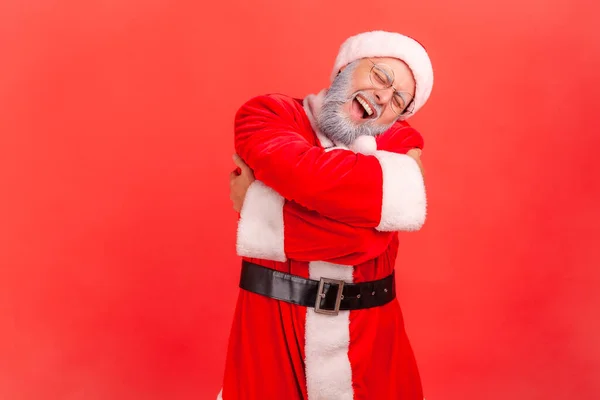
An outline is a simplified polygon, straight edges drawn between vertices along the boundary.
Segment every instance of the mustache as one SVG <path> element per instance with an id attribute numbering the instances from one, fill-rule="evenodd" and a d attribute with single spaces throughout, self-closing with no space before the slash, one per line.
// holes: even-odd
<path id="1" fill-rule="evenodd" d="M 349 102 L 354 101 L 359 95 L 368 102 L 372 110 L 375 114 L 374 118 L 364 121 L 364 123 L 368 124 L 380 117 L 383 110 L 383 106 L 379 105 L 374 95 L 364 90 L 360 90 L 350 94 L 344 93 L 340 90 L 335 90 L 328 99 L 326 95 L 325 101 L 332 105 L 338 106 L 342 106 Z"/>

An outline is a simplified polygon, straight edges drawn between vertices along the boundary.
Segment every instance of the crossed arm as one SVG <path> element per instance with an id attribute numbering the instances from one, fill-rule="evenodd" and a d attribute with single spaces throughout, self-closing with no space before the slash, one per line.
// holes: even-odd
<path id="1" fill-rule="evenodd" d="M 425 197 L 423 179 L 418 165 L 413 158 L 404 154 L 414 147 L 422 147 L 422 139 L 418 133 L 406 125 L 393 128 L 378 138 L 378 150 L 374 156 L 367 156 L 344 150 L 327 151 L 309 143 L 289 120 L 282 117 L 287 113 L 286 104 L 275 98 L 266 96 L 251 100 L 236 115 L 236 151 L 249 165 L 237 160 L 243 174 L 231 176 L 232 195 L 242 193 L 245 198 L 238 230 L 238 253 L 243 256 L 284 261 L 288 258 L 304 261 L 321 260 L 343 264 L 354 264 L 371 259 L 384 252 L 396 231 L 420 229 L 425 217 Z"/>

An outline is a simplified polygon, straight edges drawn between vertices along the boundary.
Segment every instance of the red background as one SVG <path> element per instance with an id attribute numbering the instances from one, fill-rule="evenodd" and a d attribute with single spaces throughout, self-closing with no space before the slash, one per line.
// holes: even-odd
<path id="1" fill-rule="evenodd" d="M 220 387 L 228 332 L 236 296 L 239 261 L 234 252 L 235 217 L 228 198 L 228 174 L 232 167 L 232 123 L 235 110 L 251 96 L 273 91 L 302 96 L 324 88 L 339 44 L 351 34 L 370 29 L 398 30 L 416 37 L 428 48 L 437 74 L 431 101 L 412 121 L 426 138 L 425 157 L 430 206 L 428 223 L 420 233 L 403 235 L 398 265 L 400 297 L 428 399 L 600 399 L 599 190 L 599 149 L 598 97 L 600 64 L 597 2 L 589 0 L 336 1 L 306 0 L 301 2 L 263 1 L 204 2 L 194 1 L 11 1 L 0 5 L 0 398 L 8 400 L 214 399 Z"/>

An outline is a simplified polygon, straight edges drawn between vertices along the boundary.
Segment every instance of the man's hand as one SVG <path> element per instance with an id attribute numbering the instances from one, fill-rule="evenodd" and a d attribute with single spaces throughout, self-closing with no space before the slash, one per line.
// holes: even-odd
<path id="1" fill-rule="evenodd" d="M 240 212 L 249 186 L 255 181 L 255 178 L 252 170 L 236 153 L 233 157 L 234 163 L 239 167 L 241 171 L 239 174 L 235 171 L 231 172 L 230 177 L 230 198 L 233 204 L 233 207 L 236 212 Z"/>
<path id="2" fill-rule="evenodd" d="M 414 159 L 417 163 L 420 169 L 423 176 L 425 175 L 423 166 L 420 157 L 422 153 L 422 149 L 415 148 L 410 150 L 407 153 L 407 155 Z"/>

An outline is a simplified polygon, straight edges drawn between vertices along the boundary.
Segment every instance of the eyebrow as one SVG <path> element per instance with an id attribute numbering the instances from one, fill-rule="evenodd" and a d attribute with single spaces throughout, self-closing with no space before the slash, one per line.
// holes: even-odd
<path id="1" fill-rule="evenodd" d="M 389 82 L 394 83 L 394 79 L 393 81 L 392 78 L 389 74 L 386 73 L 388 72 L 383 69 L 379 68 L 378 68 L 386 77 L 388 81 Z"/>

